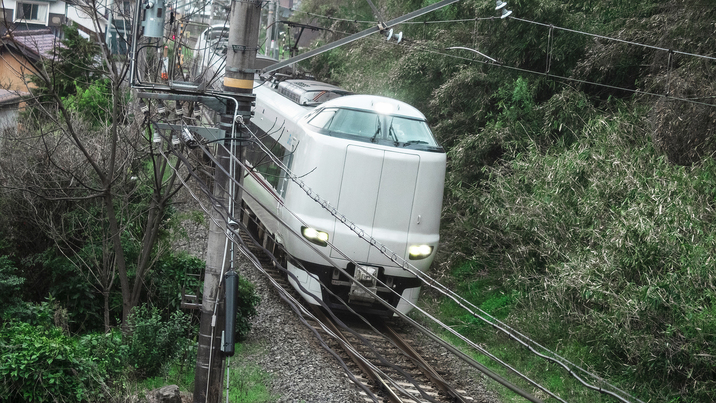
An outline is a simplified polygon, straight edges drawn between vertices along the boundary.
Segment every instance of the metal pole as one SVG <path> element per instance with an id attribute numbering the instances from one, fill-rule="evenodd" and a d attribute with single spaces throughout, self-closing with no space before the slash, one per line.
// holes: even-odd
<path id="1" fill-rule="evenodd" d="M 243 159 L 243 149 L 246 133 L 239 121 L 249 122 L 253 98 L 254 67 L 256 58 L 261 11 L 261 0 L 243 0 L 232 2 L 225 74 L 223 85 L 224 96 L 233 98 L 234 102 L 229 102 L 225 112 L 221 117 L 220 127 L 225 131 L 224 147 L 218 147 L 217 153 L 218 165 L 215 169 L 214 203 L 222 205 L 213 211 L 209 234 L 198 351 L 195 378 L 194 403 L 220 403 L 223 361 L 224 357 L 220 350 L 223 325 L 223 313 L 214 309 L 217 303 L 223 268 L 229 267 L 229 263 L 234 257 L 227 253 L 226 213 L 234 215 L 232 207 L 235 202 L 240 204 L 241 196 L 240 187 L 234 193 L 232 183 L 224 172 L 232 172 L 235 179 L 241 181 L 243 176 L 239 167 L 232 171 L 230 150 L 235 150 L 238 159 Z M 219 304 L 220 309 L 224 309 L 224 304 Z M 228 208 L 228 212 L 221 210 Z"/>
<path id="2" fill-rule="evenodd" d="M 110 51 L 111 54 L 114 54 L 114 51 L 112 43 L 113 35 L 111 34 L 112 30 L 112 26 L 114 23 L 114 0 L 109 0 L 107 8 L 108 8 L 108 20 L 105 31 L 105 42 Z"/>
<path id="3" fill-rule="evenodd" d="M 266 38 L 264 47 L 265 51 L 265 55 L 273 57 L 273 50 L 272 52 L 271 44 L 274 39 L 273 33 L 275 32 L 276 15 L 275 11 L 276 7 L 276 3 L 273 1 L 269 1 L 268 6 L 268 10 L 266 30 Z"/>

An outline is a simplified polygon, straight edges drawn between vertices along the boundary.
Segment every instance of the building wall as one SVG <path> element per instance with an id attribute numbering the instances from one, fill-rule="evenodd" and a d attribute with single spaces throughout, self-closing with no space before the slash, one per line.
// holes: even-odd
<path id="1" fill-rule="evenodd" d="M 73 6 L 68 6 L 67 11 L 67 19 L 76 23 L 79 25 L 81 31 L 91 35 L 94 34 L 96 29 L 93 20 L 80 8 Z M 100 26 L 103 33 L 106 28 L 106 20 L 101 16 Z M 96 36 L 95 39 L 99 39 Z"/>
<path id="2" fill-rule="evenodd" d="M 30 62 L 20 55 L 12 54 L 8 49 L 2 49 L 0 52 L 0 86 L 6 89 L 13 91 L 28 92 L 28 85 L 25 83 L 26 75 L 32 74 L 34 71 Z M 30 88 L 34 88 L 34 85 L 28 83 Z"/>
<path id="3" fill-rule="evenodd" d="M 0 105 L 0 147 L 2 146 L 3 134 L 4 130 L 12 128 L 17 127 L 19 114 L 20 111 L 17 103 L 7 105 Z"/>
<path id="4" fill-rule="evenodd" d="M 88 34 L 94 34 L 96 30 L 95 25 L 92 19 L 78 7 L 59 0 L 50 2 L 39 0 L 19 0 L 20 3 L 28 3 L 42 5 L 46 5 L 47 11 L 43 22 L 29 22 L 16 21 L 18 0 L 2 0 L 2 6 L 1 10 L 5 16 L 0 23 L 0 34 L 2 34 L 9 28 L 2 25 L 7 21 L 13 24 L 12 28 L 19 30 L 39 29 L 41 28 L 50 27 L 56 36 L 60 37 L 60 27 L 70 21 L 77 23 L 82 31 Z M 100 19 L 100 26 L 103 33 L 107 25 L 104 16 L 106 10 L 104 6 L 99 5 Z"/>

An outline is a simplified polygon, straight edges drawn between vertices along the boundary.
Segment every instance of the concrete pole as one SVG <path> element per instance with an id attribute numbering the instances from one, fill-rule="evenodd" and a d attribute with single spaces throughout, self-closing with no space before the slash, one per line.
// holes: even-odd
<path id="1" fill-rule="evenodd" d="M 221 334 L 223 330 L 223 302 L 217 306 L 221 309 L 215 310 L 219 296 L 222 268 L 225 275 L 234 256 L 226 252 L 226 213 L 222 208 L 229 208 L 229 214 L 234 215 L 231 207 L 234 203 L 240 206 L 241 196 L 240 189 L 233 186 L 226 172 L 232 172 L 235 178 L 240 181 L 243 177 L 240 167 L 231 171 L 231 156 L 227 150 L 231 150 L 232 143 L 236 145 L 236 157 L 243 161 L 243 139 L 246 133 L 241 125 L 236 124 L 237 114 L 248 124 L 253 98 L 254 68 L 257 50 L 261 11 L 261 0 L 245 0 L 232 2 L 225 74 L 223 84 L 224 96 L 234 99 L 227 102 L 226 113 L 222 115 L 220 126 L 227 132 L 224 147 L 218 147 L 214 189 L 215 203 L 219 203 L 223 206 L 212 212 L 208 242 L 207 257 L 197 360 L 195 375 L 194 403 L 219 403 L 221 388 L 224 356 L 221 351 Z M 230 193 L 230 187 L 237 190 Z"/>
<path id="2" fill-rule="evenodd" d="M 222 306 L 215 306 L 220 302 L 219 293 L 222 269 L 228 270 L 227 260 L 231 257 L 224 253 L 224 247 L 226 239 L 226 220 L 220 212 L 211 210 L 211 214 L 202 301 L 200 326 L 198 342 L 197 360 L 195 370 L 195 385 L 193 399 L 193 403 L 218 403 L 220 399 L 222 378 L 223 358 L 220 352 L 221 336 L 223 324 Z M 217 153 L 218 165 L 215 170 L 213 195 L 216 200 L 212 203 L 220 210 L 229 204 L 229 195 L 227 191 L 228 177 L 222 170 L 229 171 L 229 156 L 223 147 L 219 147 Z"/>

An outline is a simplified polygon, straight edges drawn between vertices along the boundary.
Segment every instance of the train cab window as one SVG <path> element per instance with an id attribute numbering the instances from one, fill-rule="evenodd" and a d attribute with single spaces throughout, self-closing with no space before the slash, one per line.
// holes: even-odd
<path id="1" fill-rule="evenodd" d="M 413 119 L 401 116 L 383 115 L 368 111 L 339 108 L 326 108 L 315 112 L 314 116 L 307 123 L 317 128 L 322 133 L 333 136 L 397 147 L 402 147 L 429 151 L 444 152 L 434 138 L 425 120 Z"/>
<path id="2" fill-rule="evenodd" d="M 395 116 L 397 117 L 389 117 L 388 128 L 388 136 L 394 139 L 401 145 L 420 144 L 424 144 L 430 146 L 438 146 L 427 124 L 423 121 L 405 118 Z"/>
<path id="3" fill-rule="evenodd" d="M 316 127 L 321 128 L 328 128 L 334 116 L 338 109 L 324 109 L 321 111 L 310 120 L 309 124 Z"/>
<path id="4" fill-rule="evenodd" d="M 308 124 L 327 130 L 332 133 L 364 137 L 369 139 L 374 137 L 380 130 L 380 121 L 377 114 L 370 112 L 346 109 L 342 109 L 326 108 L 315 116 Z"/>

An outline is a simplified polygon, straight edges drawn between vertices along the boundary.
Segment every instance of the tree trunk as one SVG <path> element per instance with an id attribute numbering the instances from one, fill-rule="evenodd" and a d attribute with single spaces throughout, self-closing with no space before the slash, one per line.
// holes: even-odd
<path id="1" fill-rule="evenodd" d="M 125 330 L 127 319 L 133 307 L 132 302 L 131 293 L 124 252 L 121 241 L 121 236 L 117 218 L 113 203 L 113 198 L 110 192 L 106 192 L 103 198 L 103 201 L 107 210 L 107 216 L 110 228 L 110 236 L 115 254 L 116 266 L 119 274 L 122 298 L 123 302 L 122 319 L 122 326 Z M 135 281 L 139 281 L 137 278 Z"/>
<path id="2" fill-rule="evenodd" d="M 109 290 L 105 290 L 103 293 L 104 305 L 104 327 L 105 333 L 109 333 L 111 329 L 110 330 L 110 326 L 109 319 L 110 321 L 109 299 Z"/>

